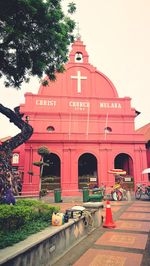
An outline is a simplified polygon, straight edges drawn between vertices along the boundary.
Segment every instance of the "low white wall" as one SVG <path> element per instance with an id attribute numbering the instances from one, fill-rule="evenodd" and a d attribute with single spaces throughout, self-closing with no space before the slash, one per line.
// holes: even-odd
<path id="1" fill-rule="evenodd" d="M 85 225 L 84 220 L 84 216 L 76 220 L 69 220 L 69 222 L 61 226 L 55 227 L 57 226 L 52 226 L 38 233 L 28 237 L 27 239 L 16 244 L 11 247 L 8 247 L 0 251 L 0 265 L 7 266 L 38 266 L 43 266 L 52 265 L 64 254 L 72 247 L 80 241 L 86 236 L 89 231 L 89 227 Z M 91 211 L 94 223 L 93 224 L 94 227 L 91 227 L 90 230 L 101 225 L 102 220 L 101 213 L 100 209 Z"/>

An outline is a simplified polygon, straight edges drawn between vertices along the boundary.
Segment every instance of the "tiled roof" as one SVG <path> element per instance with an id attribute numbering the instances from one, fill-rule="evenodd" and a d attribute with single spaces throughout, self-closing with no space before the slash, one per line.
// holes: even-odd
<path id="1" fill-rule="evenodd" d="M 150 123 L 147 124 L 140 128 L 135 131 L 138 133 L 144 134 L 145 139 L 146 141 L 150 141 Z"/>

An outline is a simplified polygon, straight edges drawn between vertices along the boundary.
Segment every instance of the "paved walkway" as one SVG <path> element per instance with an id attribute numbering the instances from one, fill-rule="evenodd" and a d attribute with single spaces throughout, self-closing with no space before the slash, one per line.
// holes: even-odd
<path id="1" fill-rule="evenodd" d="M 101 227 L 95 230 L 91 233 L 82 241 L 72 249 L 62 258 L 54 265 L 57 266 L 123 266 L 150 266 L 150 256 L 149 252 L 150 248 L 150 201 L 123 201 L 121 202 L 110 202 L 114 221 L 116 225 L 116 229 L 105 228 Z M 61 211 L 74 205 L 82 205 L 81 200 L 76 199 L 71 202 L 67 202 L 61 203 Z M 103 213 L 104 217 L 106 213 L 105 207 Z M 106 205 L 106 202 L 103 203 Z"/>

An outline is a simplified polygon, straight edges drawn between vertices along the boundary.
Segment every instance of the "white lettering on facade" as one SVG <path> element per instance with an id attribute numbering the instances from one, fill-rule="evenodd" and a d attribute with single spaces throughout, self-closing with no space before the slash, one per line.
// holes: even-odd
<path id="1" fill-rule="evenodd" d="M 107 102 L 100 102 L 100 108 L 114 108 L 112 109 L 118 108 L 122 108 L 122 105 L 119 103 L 111 102 L 113 103 Z"/>
<path id="2" fill-rule="evenodd" d="M 54 106 L 52 107 L 56 106 L 56 101 L 54 100 L 38 99 L 40 100 L 36 100 L 36 105 L 43 106 Z"/>
<path id="3" fill-rule="evenodd" d="M 76 110 L 85 110 L 85 108 L 89 108 L 90 107 L 90 103 L 88 102 L 82 102 L 70 101 L 69 103 L 69 107 L 72 107 Z"/>

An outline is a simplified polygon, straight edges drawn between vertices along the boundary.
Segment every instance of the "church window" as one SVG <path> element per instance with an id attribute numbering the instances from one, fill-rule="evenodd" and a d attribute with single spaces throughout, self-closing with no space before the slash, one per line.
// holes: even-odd
<path id="1" fill-rule="evenodd" d="M 49 132 L 55 131 L 55 128 L 52 126 L 48 126 L 47 129 L 48 133 Z"/>
<path id="2" fill-rule="evenodd" d="M 19 154 L 18 153 L 14 153 L 12 159 L 12 164 L 18 164 L 19 162 Z"/>
<path id="3" fill-rule="evenodd" d="M 105 129 L 104 127 L 104 132 L 107 133 L 108 133 L 112 132 L 112 128 L 110 127 L 106 127 Z"/>

